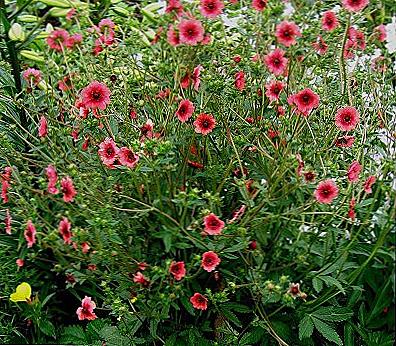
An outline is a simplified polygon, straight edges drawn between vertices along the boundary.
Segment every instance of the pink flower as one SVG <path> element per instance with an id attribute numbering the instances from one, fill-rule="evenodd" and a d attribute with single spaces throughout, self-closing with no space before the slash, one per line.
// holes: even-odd
<path id="1" fill-rule="evenodd" d="M 302 175 L 302 172 L 304 168 L 305 164 L 303 160 L 302 159 L 301 154 L 297 153 L 299 154 L 296 154 L 296 159 L 298 163 L 297 171 L 297 175 L 300 176 Z"/>
<path id="2" fill-rule="evenodd" d="M 354 182 L 358 181 L 360 172 L 361 172 L 362 167 L 359 163 L 358 161 L 353 161 L 348 170 L 347 175 L 348 179 L 350 182 Z"/>
<path id="3" fill-rule="evenodd" d="M 50 48 L 55 50 L 59 52 L 63 52 L 62 51 L 66 45 L 66 42 L 69 37 L 69 36 L 68 32 L 62 29 L 58 29 L 60 30 L 55 30 L 50 33 L 46 40 Z"/>
<path id="4" fill-rule="evenodd" d="M 171 266 L 170 264 L 169 272 L 174 276 L 175 280 L 179 281 L 180 280 L 184 277 L 185 277 L 186 273 L 185 265 L 183 261 L 178 262 L 172 261 Z"/>
<path id="5" fill-rule="evenodd" d="M 276 26 L 276 30 L 275 35 L 276 37 L 278 42 L 288 47 L 297 43 L 295 39 L 297 35 L 298 36 L 302 36 L 298 27 L 294 22 L 284 21 L 282 22 Z"/>
<path id="6" fill-rule="evenodd" d="M 8 203 L 9 199 L 8 198 L 8 189 L 10 185 L 8 180 L 2 180 L 1 199 L 2 197 L 3 203 Z"/>
<path id="7" fill-rule="evenodd" d="M 351 40 L 352 39 L 348 39 L 346 42 L 344 49 L 343 56 L 346 59 L 350 59 L 354 57 L 354 53 L 353 51 L 356 47 L 356 42 Z"/>
<path id="8" fill-rule="evenodd" d="M 245 73 L 242 71 L 240 71 L 235 74 L 235 83 L 234 81 L 235 86 L 239 91 L 243 91 L 245 88 Z"/>
<path id="9" fill-rule="evenodd" d="M 133 152 L 133 151 L 126 147 L 122 147 L 118 152 L 118 154 L 119 160 L 121 164 L 128 167 L 129 168 L 134 168 L 137 164 L 139 160 L 139 156 Z"/>
<path id="10" fill-rule="evenodd" d="M 221 14 L 224 8 L 224 4 L 222 0 L 200 0 L 200 4 L 199 9 L 202 15 L 208 18 L 214 18 Z"/>
<path id="11" fill-rule="evenodd" d="M 265 95 L 269 98 L 270 102 L 276 101 L 279 100 L 279 96 L 285 85 L 283 82 L 275 80 L 272 80 L 272 81 L 268 83 L 265 85 L 266 91 Z"/>
<path id="12" fill-rule="evenodd" d="M 316 41 L 312 45 L 313 47 L 319 55 L 324 55 L 327 51 L 328 50 L 328 46 L 323 39 L 322 36 L 319 35 Z"/>
<path id="13" fill-rule="evenodd" d="M 82 249 L 82 253 L 85 254 L 87 254 L 89 252 L 90 248 L 89 244 L 87 242 L 83 242 L 81 245 Z"/>
<path id="14" fill-rule="evenodd" d="M 190 299 L 190 301 L 195 309 L 206 310 L 208 301 L 206 297 L 203 295 L 199 293 L 195 293 Z"/>
<path id="15" fill-rule="evenodd" d="M 74 187 L 72 179 L 68 176 L 65 177 L 61 179 L 61 190 L 63 194 L 63 200 L 66 202 L 73 202 L 74 198 L 77 194 L 77 193 Z"/>
<path id="16" fill-rule="evenodd" d="M 24 235 L 25 239 L 27 242 L 27 247 L 30 248 L 36 243 L 36 229 L 31 220 L 28 220 L 26 230 L 25 228 Z"/>
<path id="17" fill-rule="evenodd" d="M 68 220 L 68 219 L 64 217 L 60 222 L 58 227 L 60 235 L 62 236 L 65 243 L 66 244 L 70 244 L 71 242 L 72 233 L 71 230 L 71 224 Z"/>
<path id="18" fill-rule="evenodd" d="M 354 136 L 344 136 L 337 138 L 335 145 L 338 147 L 351 147 L 353 144 L 355 140 Z"/>
<path id="19" fill-rule="evenodd" d="M 332 11 L 327 11 L 323 14 L 322 19 L 322 29 L 326 31 L 332 31 L 338 27 L 339 23 L 335 13 Z"/>
<path id="20" fill-rule="evenodd" d="M 141 272 L 137 272 L 137 273 L 133 275 L 133 280 L 135 283 L 139 283 L 144 286 L 147 286 L 149 283 L 148 277 L 147 279 Z"/>
<path id="21" fill-rule="evenodd" d="M 337 186 L 333 180 L 329 179 L 328 179 L 319 183 L 314 193 L 314 195 L 316 199 L 319 203 L 330 204 L 338 195 L 339 190 Z"/>
<path id="22" fill-rule="evenodd" d="M 252 8 L 253 8 L 258 11 L 262 11 L 266 8 L 268 0 L 252 0 Z"/>
<path id="23" fill-rule="evenodd" d="M 310 89 L 308 88 L 307 88 L 289 97 L 288 102 L 291 101 L 291 103 L 295 105 L 297 108 L 299 112 L 306 116 L 315 108 L 319 107 L 319 96 Z"/>
<path id="24" fill-rule="evenodd" d="M 23 267 L 24 265 L 24 260 L 20 258 L 19 257 L 16 261 L 17 266 L 19 267 Z"/>
<path id="25" fill-rule="evenodd" d="M 5 230 L 6 234 L 11 235 L 11 227 L 12 219 L 10 214 L 9 209 L 6 209 L 6 213 L 4 222 L 5 224 Z"/>
<path id="26" fill-rule="evenodd" d="M 225 223 L 213 213 L 210 214 L 204 217 L 204 230 L 207 234 L 212 235 L 220 235 L 225 225 Z"/>
<path id="27" fill-rule="evenodd" d="M 180 43 L 180 39 L 178 33 L 174 30 L 174 26 L 173 25 L 169 25 L 167 33 L 167 40 L 169 44 L 175 47 L 179 45 Z"/>
<path id="28" fill-rule="evenodd" d="M 198 91 L 200 86 L 200 75 L 203 68 L 201 65 L 199 65 L 195 67 L 193 71 L 192 78 L 193 87 L 195 91 Z"/>
<path id="29" fill-rule="evenodd" d="M 81 34 L 76 34 L 69 36 L 65 43 L 65 46 L 70 49 L 73 49 L 78 45 L 82 43 L 83 37 Z"/>
<path id="30" fill-rule="evenodd" d="M 115 28 L 115 24 L 112 20 L 108 18 L 103 18 L 98 24 L 98 26 L 101 32 L 105 32 L 105 30 L 110 30 Z"/>
<path id="31" fill-rule="evenodd" d="M 193 104 L 190 100 L 186 99 L 180 102 L 178 108 L 176 112 L 176 115 L 179 120 L 184 123 L 185 122 L 191 117 L 195 109 L 194 105 Z"/>
<path id="32" fill-rule="evenodd" d="M 81 307 L 78 308 L 76 312 L 77 315 L 79 320 L 95 320 L 97 317 L 95 313 L 93 311 L 96 307 L 96 303 L 92 301 L 91 297 L 85 296 L 81 303 Z"/>
<path id="33" fill-rule="evenodd" d="M 384 42 L 385 41 L 387 36 L 386 29 L 384 24 L 380 24 L 382 25 L 377 26 L 374 30 L 380 42 Z"/>
<path id="34" fill-rule="evenodd" d="M 366 47 L 365 37 L 363 32 L 354 28 L 355 27 L 350 27 L 348 31 L 348 39 L 354 44 L 349 48 L 364 50 Z"/>
<path id="35" fill-rule="evenodd" d="M 335 123 L 338 128 L 343 131 L 350 131 L 354 129 L 359 122 L 359 114 L 355 108 L 353 107 L 348 107 L 350 106 L 339 109 L 338 111 L 337 111 L 335 119 Z"/>
<path id="36" fill-rule="evenodd" d="M 193 19 L 190 19 L 186 20 L 181 20 L 178 26 L 179 31 L 180 41 L 181 43 L 194 46 L 196 45 L 203 40 L 204 36 L 204 29 L 201 22 L 197 20 Z"/>
<path id="37" fill-rule="evenodd" d="M 206 135 L 212 132 L 216 125 L 216 122 L 214 118 L 211 114 L 207 114 L 203 113 L 197 117 L 193 124 L 195 127 L 195 132 L 204 135 Z"/>
<path id="38" fill-rule="evenodd" d="M 204 270 L 208 271 L 206 272 L 210 272 L 212 271 L 218 266 L 221 261 L 217 254 L 216 253 L 212 251 L 207 251 L 209 252 L 205 252 L 202 256 L 202 262 L 201 264 Z"/>
<path id="39" fill-rule="evenodd" d="M 358 12 L 365 8 L 369 3 L 369 0 L 342 0 L 342 4 L 345 9 L 350 12 Z"/>
<path id="40" fill-rule="evenodd" d="M 42 76 L 41 71 L 33 68 L 27 68 L 23 73 L 23 77 L 30 87 L 38 85 L 42 78 Z"/>
<path id="41" fill-rule="evenodd" d="M 350 219 L 354 220 L 356 218 L 356 214 L 355 210 L 356 202 L 355 198 L 351 198 L 349 205 L 348 216 Z"/>
<path id="42" fill-rule="evenodd" d="M 56 185 L 58 178 L 56 170 L 54 166 L 50 165 L 46 168 L 46 173 L 48 180 L 48 187 L 47 189 L 50 194 L 56 194 L 60 191 L 56 188 Z"/>
<path id="43" fill-rule="evenodd" d="M 369 194 L 372 193 L 372 186 L 376 181 L 376 177 L 374 176 L 369 176 L 365 182 L 364 183 L 363 188 L 365 192 L 365 193 Z"/>
<path id="44" fill-rule="evenodd" d="M 183 7 L 180 1 L 181 0 L 168 0 L 167 2 L 167 6 L 165 12 L 167 13 L 171 13 L 169 12 L 175 11 L 177 14 L 181 14 L 182 10 L 183 12 Z"/>
<path id="45" fill-rule="evenodd" d="M 267 67 L 270 72 L 277 76 L 281 75 L 285 70 L 287 66 L 288 60 L 288 59 L 284 57 L 285 52 L 282 50 L 277 48 L 272 52 L 268 54 L 264 57 L 264 61 Z"/>
<path id="46" fill-rule="evenodd" d="M 48 126 L 46 118 L 43 116 L 42 115 L 39 122 L 39 126 L 38 133 L 40 138 L 47 136 L 48 132 Z"/>
<path id="47" fill-rule="evenodd" d="M 70 9 L 67 13 L 65 18 L 70 21 L 73 18 L 77 12 L 75 8 L 71 8 L 73 9 Z"/>
<path id="48" fill-rule="evenodd" d="M 110 102 L 110 97 L 111 93 L 106 85 L 97 81 L 92 81 L 88 86 L 83 89 L 81 94 L 82 96 L 82 101 L 86 108 L 96 109 L 98 108 L 104 110 Z"/>
<path id="49" fill-rule="evenodd" d="M 109 137 L 107 137 L 101 144 L 100 142 L 98 153 L 103 163 L 107 166 L 113 165 L 113 164 L 118 157 L 119 151 L 119 149 L 113 139 Z"/>

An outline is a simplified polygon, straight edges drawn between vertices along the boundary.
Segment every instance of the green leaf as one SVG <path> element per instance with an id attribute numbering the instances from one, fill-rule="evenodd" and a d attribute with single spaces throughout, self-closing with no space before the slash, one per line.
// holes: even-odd
<path id="1" fill-rule="evenodd" d="M 181 296 L 180 299 L 181 302 L 187 311 L 189 313 L 194 316 L 195 316 L 195 311 L 192 305 L 189 301 L 187 297 L 185 296 Z"/>
<path id="2" fill-rule="evenodd" d="M 310 316 L 309 315 L 305 315 L 305 317 L 300 321 L 299 326 L 299 339 L 302 340 L 302 339 L 311 337 L 312 334 L 314 329 L 314 325 L 313 324 Z"/>
<path id="3" fill-rule="evenodd" d="M 48 336 L 54 337 L 56 336 L 55 327 L 49 320 L 45 319 L 41 320 L 39 320 L 38 326 L 43 333 Z"/>
<path id="4" fill-rule="evenodd" d="M 221 308 L 221 311 L 225 317 L 236 325 L 236 326 L 241 327 L 242 325 L 237 316 L 231 311 L 225 308 Z"/>
<path id="5" fill-rule="evenodd" d="M 329 306 L 331 307 L 323 307 L 315 311 L 311 316 L 313 316 L 322 320 L 335 322 L 348 320 L 353 314 L 353 312 L 348 308 Z"/>
<path id="6" fill-rule="evenodd" d="M 251 311 L 252 310 L 248 307 L 242 304 L 237 303 L 233 302 L 228 302 L 223 304 L 222 303 L 222 307 L 226 308 L 226 309 L 235 311 L 236 312 L 243 313 L 247 313 Z"/>
<path id="7" fill-rule="evenodd" d="M 315 327 L 321 335 L 329 341 L 333 342 L 337 345 L 343 345 L 343 343 L 341 339 L 333 327 L 326 323 L 314 317 L 312 317 L 313 322 Z"/>
<path id="8" fill-rule="evenodd" d="M 244 334 L 240 340 L 239 346 L 240 345 L 252 345 L 256 344 L 261 340 L 265 333 L 265 331 L 262 327 L 258 326 L 256 327 Z"/>
<path id="9" fill-rule="evenodd" d="M 319 277 L 315 277 L 312 279 L 312 283 L 313 287 L 318 294 L 323 288 L 323 281 L 318 278 Z"/>
<path id="10" fill-rule="evenodd" d="M 324 281 L 328 287 L 335 286 L 343 293 L 345 294 L 345 291 L 343 287 L 342 286 L 341 282 L 334 278 L 329 276 L 320 276 L 320 279 Z"/>
<path id="11" fill-rule="evenodd" d="M 65 344 L 82 345 L 87 344 L 86 336 L 82 327 L 77 325 L 72 325 L 74 326 L 69 326 L 63 329 L 62 335 L 59 341 L 60 344 Z"/>

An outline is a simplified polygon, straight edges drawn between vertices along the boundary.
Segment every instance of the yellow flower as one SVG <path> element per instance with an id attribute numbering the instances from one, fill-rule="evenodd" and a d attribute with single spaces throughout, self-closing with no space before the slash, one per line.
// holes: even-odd
<path id="1" fill-rule="evenodd" d="M 21 302 L 21 301 L 25 302 L 30 301 L 31 293 L 31 287 L 28 283 L 24 282 L 17 286 L 16 291 L 10 295 L 10 300 L 13 302 Z"/>

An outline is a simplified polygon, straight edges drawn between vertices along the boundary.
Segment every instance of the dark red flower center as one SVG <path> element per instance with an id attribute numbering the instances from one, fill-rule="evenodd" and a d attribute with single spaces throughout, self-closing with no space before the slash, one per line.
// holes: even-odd
<path id="1" fill-rule="evenodd" d="M 93 91 L 91 95 L 93 99 L 97 101 L 101 99 L 102 95 L 101 92 L 97 91 Z"/>

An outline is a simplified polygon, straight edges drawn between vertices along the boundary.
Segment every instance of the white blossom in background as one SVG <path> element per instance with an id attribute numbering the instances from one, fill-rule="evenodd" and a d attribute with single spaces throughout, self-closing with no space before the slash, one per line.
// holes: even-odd
<path id="1" fill-rule="evenodd" d="M 167 5 L 166 1 L 158 1 L 158 4 L 161 6 L 157 11 L 158 14 L 163 15 L 165 14 L 165 10 Z"/>
<path id="2" fill-rule="evenodd" d="M 295 11 L 295 10 L 291 3 L 290 2 L 286 2 L 285 5 L 284 12 L 283 10 L 282 17 L 288 17 L 292 15 Z"/>
<path id="3" fill-rule="evenodd" d="M 385 45 L 389 53 L 391 54 L 396 52 L 396 16 L 392 17 L 392 22 L 388 24 L 385 26 L 386 34 L 386 41 L 387 41 L 386 45 Z"/>

